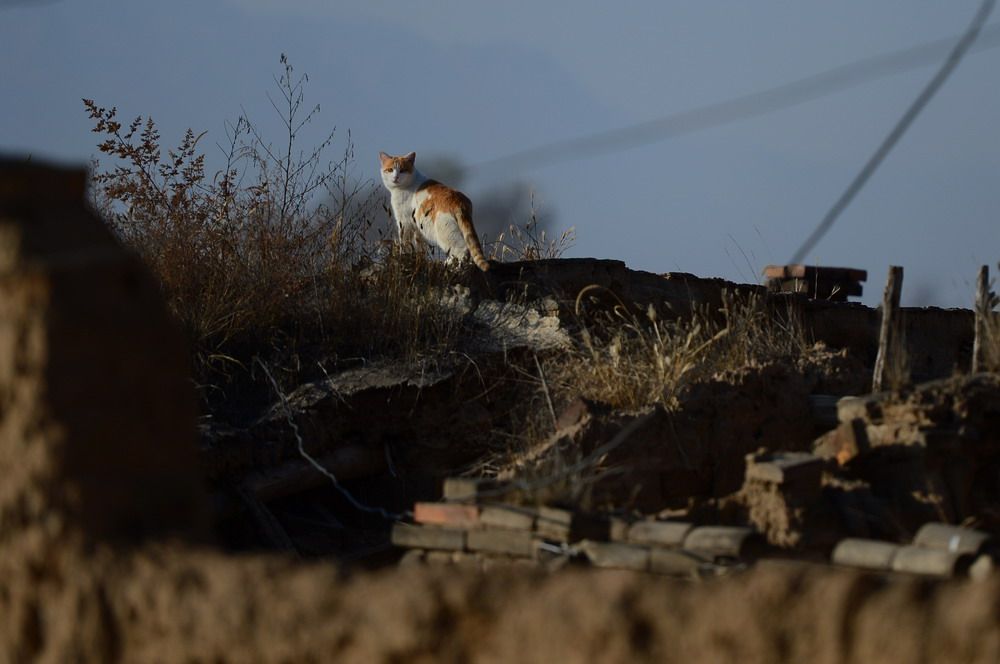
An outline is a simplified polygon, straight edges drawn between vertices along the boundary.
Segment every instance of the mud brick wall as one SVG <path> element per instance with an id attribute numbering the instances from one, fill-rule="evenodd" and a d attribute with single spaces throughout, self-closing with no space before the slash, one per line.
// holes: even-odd
<path id="1" fill-rule="evenodd" d="M 200 539 L 207 533 L 203 493 L 198 478 L 194 442 L 196 409 L 188 371 L 188 356 L 178 331 L 169 319 L 157 287 L 136 258 L 127 253 L 85 205 L 85 173 L 0 161 L 0 478 L 0 545 L 31 531 L 37 543 L 49 542 L 72 531 L 89 539 L 132 540 L 151 534 L 174 533 Z"/>

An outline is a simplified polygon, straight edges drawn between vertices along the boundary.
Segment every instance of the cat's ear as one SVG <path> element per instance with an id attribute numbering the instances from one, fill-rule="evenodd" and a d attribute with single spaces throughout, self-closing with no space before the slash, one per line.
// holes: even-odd
<path id="1" fill-rule="evenodd" d="M 416 156 L 415 152 L 411 152 L 409 153 L 403 157 L 403 160 L 413 163 L 415 160 L 415 156 Z"/>
<path id="2" fill-rule="evenodd" d="M 381 162 L 386 162 L 392 159 L 391 158 L 390 156 L 384 152 L 380 151 L 379 154 L 379 158 Z"/>

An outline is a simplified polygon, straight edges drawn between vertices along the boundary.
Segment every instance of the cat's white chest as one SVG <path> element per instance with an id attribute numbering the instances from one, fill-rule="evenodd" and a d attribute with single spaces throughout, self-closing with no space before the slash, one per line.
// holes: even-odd
<path id="1" fill-rule="evenodd" d="M 398 227 L 402 227 L 413 223 L 414 203 L 414 191 L 400 189 L 392 191 L 391 196 L 391 204 L 393 215 Z"/>

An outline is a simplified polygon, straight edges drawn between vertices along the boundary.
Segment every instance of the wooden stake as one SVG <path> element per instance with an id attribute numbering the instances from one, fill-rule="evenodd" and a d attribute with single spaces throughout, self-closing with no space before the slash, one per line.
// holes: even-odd
<path id="1" fill-rule="evenodd" d="M 887 377 L 890 355 L 898 341 L 898 313 L 903 273 L 903 268 L 899 266 L 890 266 L 884 293 L 878 351 L 874 371 L 872 392 L 878 392 L 882 391 L 887 382 Z"/>
<path id="2" fill-rule="evenodd" d="M 985 265 L 980 268 L 977 281 L 977 292 L 975 310 L 975 330 L 972 363 L 972 372 L 976 373 L 984 369 L 984 350 L 986 342 L 987 324 L 987 317 L 991 314 L 992 300 L 989 288 L 989 267 Z"/>

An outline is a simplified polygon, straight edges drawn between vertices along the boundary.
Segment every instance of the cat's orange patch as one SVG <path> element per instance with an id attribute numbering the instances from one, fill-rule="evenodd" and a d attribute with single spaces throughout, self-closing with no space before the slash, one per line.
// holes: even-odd
<path id="1" fill-rule="evenodd" d="M 427 180 L 418 187 L 417 191 L 427 191 L 428 196 L 421 204 L 419 210 L 420 217 L 433 218 L 438 211 L 457 212 L 466 220 L 472 220 L 472 201 L 463 194 L 434 180 Z"/>

